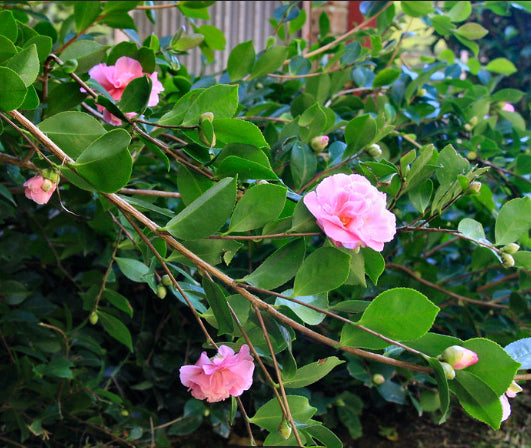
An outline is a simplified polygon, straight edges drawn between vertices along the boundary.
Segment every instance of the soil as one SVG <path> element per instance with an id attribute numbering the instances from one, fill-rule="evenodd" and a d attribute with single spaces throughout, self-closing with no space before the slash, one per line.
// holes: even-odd
<path id="1" fill-rule="evenodd" d="M 515 399 L 511 400 L 512 414 L 499 431 L 495 431 L 486 425 L 470 417 L 459 408 L 455 406 L 445 424 L 438 425 L 426 414 L 420 417 L 411 406 L 399 412 L 393 405 L 377 409 L 365 409 L 361 419 L 363 427 L 363 437 L 353 440 L 346 431 L 342 433 L 334 430 L 342 440 L 345 448 L 531 448 L 531 390 L 527 389 Z M 243 428 L 237 428 L 228 440 L 210 432 L 209 427 L 203 427 L 194 434 L 175 440 L 175 447 L 186 448 L 228 448 L 249 446 L 249 440 L 245 435 Z M 242 437 L 237 436 L 240 432 Z M 257 440 L 259 435 L 255 434 Z"/>

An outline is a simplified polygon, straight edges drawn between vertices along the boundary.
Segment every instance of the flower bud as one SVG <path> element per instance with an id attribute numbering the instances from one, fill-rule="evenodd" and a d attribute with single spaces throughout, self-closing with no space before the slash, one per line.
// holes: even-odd
<path id="1" fill-rule="evenodd" d="M 98 316 L 97 312 L 94 311 L 90 313 L 89 317 L 89 321 L 92 325 L 96 325 L 98 321 Z"/>
<path id="2" fill-rule="evenodd" d="M 419 88 L 418 95 L 422 97 L 423 97 L 427 95 L 427 90 L 423 88 L 421 88 L 420 90 Z"/>
<path id="3" fill-rule="evenodd" d="M 477 159 L 478 155 L 476 151 L 470 151 L 469 153 L 468 151 L 467 158 L 469 160 L 473 160 Z"/>
<path id="4" fill-rule="evenodd" d="M 452 367 L 456 370 L 460 370 L 468 367 L 477 363 L 478 361 L 478 357 L 476 353 L 470 350 L 460 346 L 454 345 L 444 350 L 440 357 L 441 360 L 446 362 Z"/>
<path id="5" fill-rule="evenodd" d="M 44 192 L 47 192 L 51 191 L 54 187 L 54 183 L 50 180 L 45 178 L 42 183 L 41 188 Z"/>
<path id="6" fill-rule="evenodd" d="M 464 129 L 468 132 L 472 131 L 473 127 L 470 123 L 466 123 L 464 126 Z"/>
<path id="7" fill-rule="evenodd" d="M 42 171 L 42 175 L 45 179 L 49 179 L 51 182 L 56 184 L 59 183 L 60 177 L 59 173 L 56 170 L 48 168 L 49 169 L 45 169 Z"/>
<path id="8" fill-rule="evenodd" d="M 452 380 L 454 379 L 456 374 L 454 368 L 449 364 L 445 362 L 441 362 L 441 365 L 443 369 L 445 375 L 447 379 Z"/>
<path id="9" fill-rule="evenodd" d="M 206 112 L 202 114 L 201 113 L 200 119 L 200 123 L 206 120 L 207 121 L 212 122 L 214 118 L 214 114 L 211 112 Z"/>
<path id="10" fill-rule="evenodd" d="M 199 134 L 199 138 L 201 142 L 210 147 L 215 146 L 216 142 L 216 137 L 212 123 L 209 119 L 205 119 L 200 122 Z M 208 114 L 214 115 L 211 113 L 205 113 Z"/>
<path id="11" fill-rule="evenodd" d="M 510 243 L 502 248 L 501 251 L 504 253 L 509 254 L 513 254 L 517 252 L 520 248 L 520 246 L 518 244 L 514 243 Z"/>
<path id="12" fill-rule="evenodd" d="M 503 111 L 514 112 L 515 112 L 515 110 L 514 106 L 510 103 L 505 103 L 502 108 Z"/>
<path id="13" fill-rule="evenodd" d="M 514 398 L 520 391 L 521 393 L 523 389 L 513 380 L 509 387 L 505 393 L 509 398 Z"/>
<path id="14" fill-rule="evenodd" d="M 166 286 L 170 286 L 172 285 L 172 281 L 170 277 L 168 275 L 164 275 L 161 279 L 161 281 L 162 285 Z"/>
<path id="15" fill-rule="evenodd" d="M 476 126 L 478 122 L 478 118 L 475 116 L 473 116 L 470 120 L 469 122 L 472 127 Z"/>
<path id="16" fill-rule="evenodd" d="M 316 152 L 319 152 L 324 150 L 328 145 L 329 141 L 329 137 L 327 136 L 317 136 L 312 139 L 310 143 L 311 148 Z"/>
<path id="17" fill-rule="evenodd" d="M 501 256 L 503 266 L 507 268 L 510 268 L 514 266 L 515 265 L 515 261 L 511 254 L 505 253 L 503 253 Z"/>
<path id="18" fill-rule="evenodd" d="M 127 417 L 128 415 L 129 417 L 129 413 L 128 410 L 124 409 L 123 408 L 120 412 L 121 416 Z"/>
<path id="19" fill-rule="evenodd" d="M 167 290 L 163 285 L 159 285 L 157 289 L 157 295 L 160 299 L 164 299 L 165 298 L 167 294 Z"/>
<path id="20" fill-rule="evenodd" d="M 380 385 L 384 383 L 385 382 L 385 378 L 383 375 L 379 374 L 374 374 L 372 377 L 372 382 L 377 385 Z"/>
<path id="21" fill-rule="evenodd" d="M 290 437 L 292 430 L 291 424 L 284 418 L 281 422 L 278 428 L 278 431 L 282 438 L 286 440 Z"/>
<path id="22" fill-rule="evenodd" d="M 469 183 L 469 189 L 472 193 L 479 194 L 482 186 L 481 182 L 476 181 Z"/>
<path id="23" fill-rule="evenodd" d="M 374 143 L 368 147 L 367 152 L 373 157 L 377 157 L 382 155 L 382 151 L 380 146 L 378 144 Z"/>

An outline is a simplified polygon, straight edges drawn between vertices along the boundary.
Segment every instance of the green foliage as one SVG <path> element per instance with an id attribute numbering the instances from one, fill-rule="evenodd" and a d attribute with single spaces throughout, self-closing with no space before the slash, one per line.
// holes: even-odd
<path id="1" fill-rule="evenodd" d="M 319 13 L 317 42 L 306 42 L 298 36 L 310 13 L 292 1 L 275 10 L 266 49 L 256 54 L 254 41 L 240 42 L 231 49 L 226 69 L 216 77 L 190 71 L 180 59 L 185 52 L 201 51 L 207 66 L 228 44 L 222 32 L 208 22 L 210 2 L 177 2 L 174 13 L 185 15 L 189 27 L 171 36 L 150 36 L 139 42 L 131 10 L 153 2 L 88 2 L 58 2 L 57 17 L 39 13 L 33 3 L 6 3 L 0 14 L 0 218 L 0 330 L 4 350 L 0 355 L 2 442 L 16 446 L 179 445 L 178 437 L 208 428 L 227 439 L 240 416 L 236 399 L 219 403 L 196 400 L 177 382 L 179 367 L 195 363 L 202 352 L 224 344 L 238 351 L 242 344 L 251 344 L 255 365 L 254 383 L 242 398 L 255 437 L 266 446 L 343 446 L 332 430 L 360 437 L 362 408 L 386 401 L 401 407 L 410 403 L 442 424 L 455 400 L 474 418 L 498 430 L 502 416 L 501 397 L 521 370 L 531 367 L 528 271 L 531 267 L 531 162 L 528 125 L 529 103 L 529 33 L 521 24 L 530 12 L 527 2 L 363 2 L 362 12 L 374 22 L 336 41 L 327 13 Z M 385 196 L 386 206 L 396 217 L 397 232 L 380 253 L 368 247 L 345 249 L 323 231 L 328 223 L 312 215 L 302 200 L 325 177 L 340 173 L 362 175 Z M 111 67 L 124 55 L 141 62 L 143 75 L 127 81 L 119 93 L 106 91 L 107 82 L 91 78 L 88 70 L 100 63 Z M 438 355 L 454 344 L 476 352 L 479 361 L 447 378 Z M 48 203 L 36 205 L 21 193 L 24 182 L 39 173 L 59 184 Z M 164 88 L 157 105 L 149 107 L 155 71 Z M 128 42 L 112 43 L 112 29 L 127 29 Z M 350 224 L 349 217 L 331 210 L 336 228 Z M 286 400 L 271 391 L 280 382 L 287 391 Z M 377 234 L 380 223 L 367 219 L 362 224 Z M 328 137 L 327 144 L 314 150 L 313 138 Z M 122 121 L 121 126 L 105 122 L 108 112 Z M 148 10 L 153 21 L 162 11 Z M 349 202 L 348 207 L 373 207 Z"/>

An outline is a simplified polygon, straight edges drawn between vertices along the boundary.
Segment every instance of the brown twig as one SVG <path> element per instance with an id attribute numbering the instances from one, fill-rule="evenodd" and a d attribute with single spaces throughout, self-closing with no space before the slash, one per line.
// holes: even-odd
<path id="1" fill-rule="evenodd" d="M 134 188 L 121 188 L 116 194 L 135 195 L 155 196 L 158 197 L 181 198 L 181 194 L 177 192 L 170 192 L 158 190 L 132 189 Z"/>
<path id="2" fill-rule="evenodd" d="M 317 236 L 322 235 L 322 233 L 314 232 L 307 233 L 283 233 L 277 234 L 255 235 L 238 235 L 234 236 L 226 235 L 216 235 L 210 236 L 206 239 L 213 239 L 236 240 L 247 240 L 254 241 L 252 240 L 272 239 L 283 238 L 311 236 Z"/>

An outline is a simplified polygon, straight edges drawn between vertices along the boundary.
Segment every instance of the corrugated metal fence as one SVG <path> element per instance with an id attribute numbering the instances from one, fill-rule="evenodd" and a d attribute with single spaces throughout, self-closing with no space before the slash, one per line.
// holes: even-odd
<path id="1" fill-rule="evenodd" d="M 194 19 L 196 25 L 214 25 L 224 33 L 227 43 L 225 51 L 215 51 L 215 61 L 207 67 L 206 73 L 210 74 L 218 72 L 225 68 L 231 49 L 241 42 L 253 40 L 255 49 L 258 53 L 265 48 L 267 38 L 273 31 L 268 19 L 272 17 L 275 9 L 283 3 L 279 1 L 218 1 L 208 8 L 210 21 Z M 175 34 L 183 25 L 188 33 L 194 32 L 177 8 L 156 10 L 157 23 L 153 25 L 142 11 L 134 11 L 133 16 L 138 28 L 141 41 L 152 33 L 162 37 Z M 179 57 L 190 73 L 197 74 L 201 71 L 201 53 L 199 49 L 189 50 L 190 55 Z M 155 2 L 155 4 L 163 4 L 167 2 Z"/>

